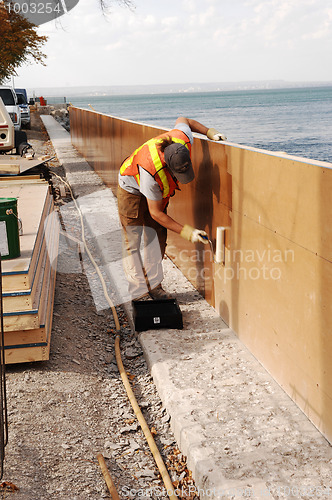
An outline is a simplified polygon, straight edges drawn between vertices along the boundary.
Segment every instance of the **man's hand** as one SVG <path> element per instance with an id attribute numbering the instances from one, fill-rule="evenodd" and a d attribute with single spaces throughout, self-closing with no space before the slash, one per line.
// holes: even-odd
<path id="1" fill-rule="evenodd" d="M 213 128 L 209 128 L 211 129 L 208 129 L 207 134 L 206 134 L 209 139 L 215 141 L 223 141 L 227 140 L 227 137 Z"/>
<path id="2" fill-rule="evenodd" d="M 195 229 L 190 226 L 186 224 L 185 224 L 182 229 L 180 235 L 181 236 L 185 239 L 193 243 L 202 242 L 200 243 L 208 244 L 208 241 L 209 242 L 207 233 L 204 231 L 199 229 Z"/>

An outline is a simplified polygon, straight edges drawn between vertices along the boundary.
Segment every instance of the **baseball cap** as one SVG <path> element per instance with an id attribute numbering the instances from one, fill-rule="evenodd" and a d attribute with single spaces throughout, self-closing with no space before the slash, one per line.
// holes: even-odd
<path id="1" fill-rule="evenodd" d="M 173 143 L 166 147 L 164 153 L 164 158 L 166 163 L 168 167 L 176 178 L 180 183 L 185 184 L 191 182 L 194 178 L 194 173 L 192 165 L 189 151 L 183 144 L 177 143 Z"/>

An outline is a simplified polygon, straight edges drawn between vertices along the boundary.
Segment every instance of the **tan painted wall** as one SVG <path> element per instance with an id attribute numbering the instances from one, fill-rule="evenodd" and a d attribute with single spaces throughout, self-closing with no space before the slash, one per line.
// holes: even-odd
<path id="1" fill-rule="evenodd" d="M 227 226 L 226 238 L 225 265 L 213 263 L 209 248 L 202 245 L 194 246 L 173 233 L 169 234 L 168 253 L 256 357 L 328 439 L 332 441 L 332 331 L 331 325 L 332 313 L 332 165 L 243 147 L 228 143 L 215 143 L 196 137 L 192 153 L 196 178 L 171 200 L 169 214 L 178 220 L 206 230 L 215 244 L 216 226 Z M 137 146 L 163 130 L 99 114 L 72 108 L 70 113 L 73 142 L 110 187 L 115 187 L 119 165 Z"/>

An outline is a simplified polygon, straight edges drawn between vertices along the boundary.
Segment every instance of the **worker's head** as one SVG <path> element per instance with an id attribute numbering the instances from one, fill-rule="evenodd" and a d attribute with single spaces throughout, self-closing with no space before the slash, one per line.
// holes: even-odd
<path id="1" fill-rule="evenodd" d="M 194 173 L 192 165 L 189 151 L 185 145 L 178 143 L 172 143 L 165 148 L 164 152 L 164 156 L 167 166 L 173 175 L 180 183 L 185 184 L 191 182 L 194 178 Z"/>

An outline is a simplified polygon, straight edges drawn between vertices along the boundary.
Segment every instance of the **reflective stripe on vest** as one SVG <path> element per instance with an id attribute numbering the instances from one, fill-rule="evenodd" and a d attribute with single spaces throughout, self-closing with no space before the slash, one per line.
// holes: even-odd
<path id="1" fill-rule="evenodd" d="M 160 158 L 157 147 L 157 143 L 161 143 L 161 140 L 157 141 L 149 141 L 148 144 L 150 154 L 156 170 L 156 174 L 158 175 L 162 183 L 163 187 L 163 198 L 164 198 L 168 197 L 169 193 L 170 190 L 168 181 L 163 164 Z"/>
<path id="2" fill-rule="evenodd" d="M 162 142 L 164 138 L 169 137 L 171 138 L 173 142 L 184 144 L 191 153 L 191 146 L 189 138 L 187 141 L 173 135 L 175 133 L 187 137 L 184 132 L 176 129 L 171 131 L 171 134 L 165 133 L 148 141 L 134 151 L 131 156 L 124 161 L 120 168 L 120 175 L 131 175 L 135 178 L 138 185 L 140 185 L 140 178 L 138 164 L 134 164 L 134 160 L 135 156 L 141 153 L 143 148 L 148 149 L 150 158 L 148 158 L 149 165 L 151 159 L 154 169 L 152 173 L 149 169 L 145 169 L 153 176 L 160 186 L 163 194 L 163 198 L 167 198 L 174 193 L 174 186 L 172 194 L 170 191 L 170 187 L 165 168 L 166 164 L 161 159 L 157 145 Z"/>

